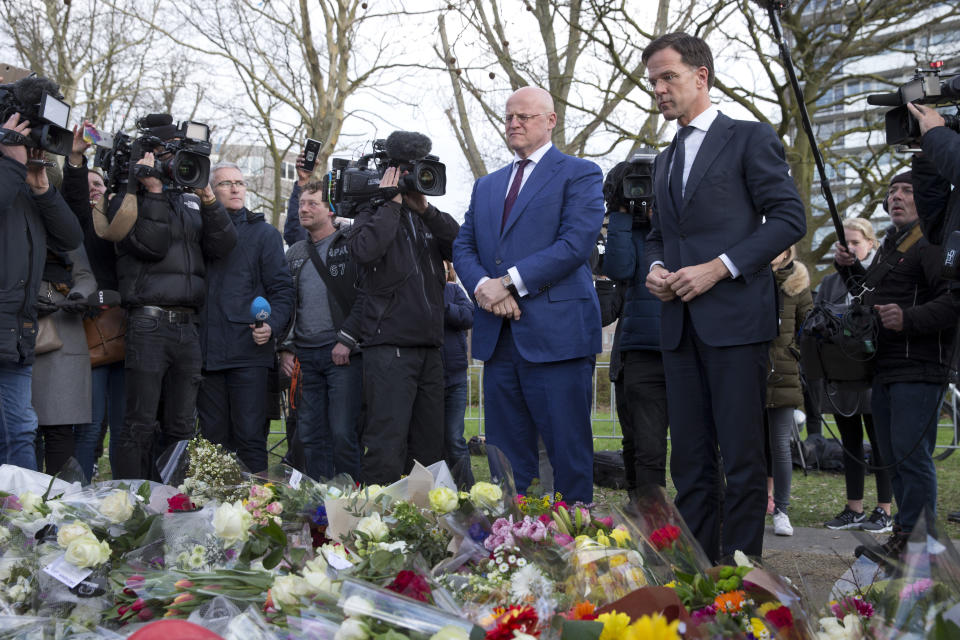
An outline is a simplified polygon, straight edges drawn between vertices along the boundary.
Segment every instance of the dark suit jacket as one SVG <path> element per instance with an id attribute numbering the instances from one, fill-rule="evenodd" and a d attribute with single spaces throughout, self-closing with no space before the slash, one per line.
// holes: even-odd
<path id="1" fill-rule="evenodd" d="M 516 266 L 529 294 L 520 299 L 521 319 L 510 324 L 517 350 L 527 360 L 533 362 L 551 362 L 593 355 L 601 350 L 600 310 L 588 262 L 597 240 L 604 214 L 601 170 L 592 162 L 565 155 L 553 146 L 534 167 L 522 189 L 501 234 L 501 221 L 512 165 L 507 166 L 475 182 L 469 208 L 454 245 L 454 264 L 461 281 L 471 296 L 482 276 L 501 278 L 511 266 Z M 489 312 L 477 309 L 472 339 L 473 357 L 485 361 L 490 359 L 498 340 L 503 321 Z"/>
<path id="2" fill-rule="evenodd" d="M 660 260 L 669 271 L 708 262 L 725 253 L 741 273 L 736 279 L 726 278 L 688 304 L 690 317 L 700 338 L 710 346 L 729 346 L 769 341 L 778 335 L 776 289 L 769 261 L 805 235 L 805 209 L 786 165 L 782 144 L 768 124 L 735 120 L 719 113 L 705 136 L 687 180 L 683 201 L 678 211 L 669 195 L 668 173 L 675 142 L 657 157 L 654 167 L 654 211 L 652 229 L 645 243 L 648 265 Z M 663 304 L 661 318 L 661 348 L 675 349 L 681 340 L 684 318 L 683 303 L 678 299 Z"/>

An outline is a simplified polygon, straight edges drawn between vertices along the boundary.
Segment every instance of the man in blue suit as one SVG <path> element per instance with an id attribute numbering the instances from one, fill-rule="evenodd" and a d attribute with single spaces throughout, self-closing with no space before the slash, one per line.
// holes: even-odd
<path id="1" fill-rule="evenodd" d="M 484 384 L 487 443 L 503 450 L 512 466 L 517 487 L 524 491 L 538 474 L 537 434 L 541 435 L 554 470 L 554 487 L 569 501 L 591 502 L 593 491 L 593 444 L 590 414 L 594 355 L 602 349 L 600 311 L 588 262 L 600 230 L 604 213 L 601 170 L 594 163 L 565 155 L 551 145 L 551 132 L 556 124 L 553 101 L 547 90 L 524 86 L 507 99 L 505 121 L 507 143 L 515 154 L 513 163 L 475 182 L 470 205 L 454 245 L 454 263 L 462 281 L 479 306 L 473 329 L 472 355 L 485 362 Z"/>
<path id="2" fill-rule="evenodd" d="M 761 556 L 766 499 L 762 417 L 765 395 L 769 341 L 778 334 L 776 288 L 769 262 L 805 235 L 805 209 L 787 169 L 782 145 L 769 125 L 731 119 L 710 104 L 709 91 L 714 79 L 712 54 L 704 40 L 681 33 L 671 33 L 654 40 L 641 55 L 663 117 L 681 124 L 676 138 L 654 163 L 655 213 L 645 247 L 650 265 L 646 285 L 662 302 L 661 335 L 672 446 L 671 475 L 677 490 L 676 505 L 709 558 L 715 562 L 739 549 L 751 555 Z"/>

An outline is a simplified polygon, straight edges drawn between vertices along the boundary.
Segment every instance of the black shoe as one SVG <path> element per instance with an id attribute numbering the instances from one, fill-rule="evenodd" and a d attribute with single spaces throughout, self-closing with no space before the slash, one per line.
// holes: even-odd
<path id="1" fill-rule="evenodd" d="M 883 544 L 878 547 L 864 545 L 860 545 L 855 549 L 854 555 L 859 558 L 862 554 L 879 565 L 895 569 L 899 561 L 909 539 L 909 534 L 903 533 L 898 531 L 893 533 Z"/>
<path id="2" fill-rule="evenodd" d="M 886 533 L 892 531 L 893 527 L 893 520 L 881 507 L 877 506 L 868 519 L 861 524 L 861 529 L 873 533 Z"/>
<path id="3" fill-rule="evenodd" d="M 832 530 L 855 529 L 859 529 L 866 519 L 865 513 L 852 511 L 849 506 L 845 506 L 843 511 L 833 519 L 825 523 L 824 526 Z"/>
<path id="4" fill-rule="evenodd" d="M 948 513 L 947 518 L 948 521 L 953 522 L 960 523 L 960 511 L 956 511 Z"/>

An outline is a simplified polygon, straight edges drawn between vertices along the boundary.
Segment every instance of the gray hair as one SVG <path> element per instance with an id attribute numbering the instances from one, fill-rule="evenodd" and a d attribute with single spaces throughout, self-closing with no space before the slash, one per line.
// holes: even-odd
<path id="1" fill-rule="evenodd" d="M 213 165 L 210 170 L 210 185 L 212 189 L 215 185 L 213 181 L 216 174 L 219 170 L 226 169 L 235 169 L 243 173 L 241 168 L 235 163 L 227 161 L 220 161 Z"/>

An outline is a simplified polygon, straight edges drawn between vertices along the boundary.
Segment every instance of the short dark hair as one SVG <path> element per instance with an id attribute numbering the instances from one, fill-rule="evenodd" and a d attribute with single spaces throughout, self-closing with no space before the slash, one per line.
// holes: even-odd
<path id="1" fill-rule="evenodd" d="M 304 193 L 309 193 L 313 194 L 319 192 L 321 195 L 323 202 L 328 203 L 327 195 L 328 196 L 327 192 L 328 182 L 325 180 L 313 180 L 304 185 L 301 191 Z"/>
<path id="2" fill-rule="evenodd" d="M 646 65 L 651 57 L 656 53 L 667 48 L 672 48 L 680 54 L 683 63 L 694 68 L 705 67 L 708 71 L 708 77 L 707 84 L 709 89 L 713 86 L 715 78 L 713 56 L 708 44 L 701 38 L 681 32 L 675 32 L 661 36 L 649 43 L 642 53 L 642 62 Z"/>

